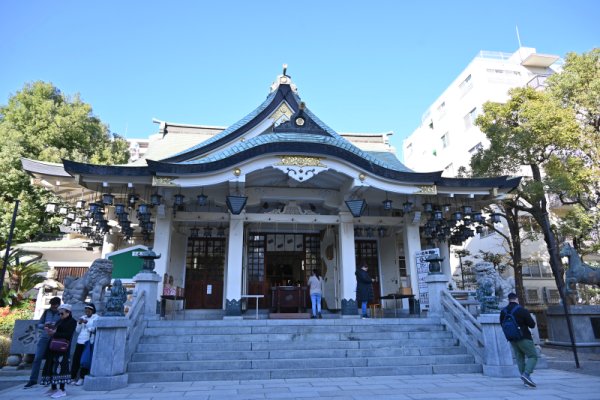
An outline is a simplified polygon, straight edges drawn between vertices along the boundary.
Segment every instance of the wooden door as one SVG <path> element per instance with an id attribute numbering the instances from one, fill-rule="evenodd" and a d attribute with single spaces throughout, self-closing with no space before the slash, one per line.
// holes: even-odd
<path id="1" fill-rule="evenodd" d="M 224 269 L 225 238 L 190 238 L 188 242 L 188 248 L 186 262 L 186 282 L 185 286 L 186 308 L 191 309 L 221 309 L 223 305 Z"/>

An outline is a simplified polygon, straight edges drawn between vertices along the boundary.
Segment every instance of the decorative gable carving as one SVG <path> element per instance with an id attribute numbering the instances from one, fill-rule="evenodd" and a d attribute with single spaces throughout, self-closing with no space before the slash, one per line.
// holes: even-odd
<path id="1" fill-rule="evenodd" d="M 321 158 L 315 157 L 287 156 L 282 156 L 280 162 L 272 166 L 280 170 L 298 182 L 303 182 L 308 180 L 319 173 L 328 169 L 326 165 L 321 162 Z"/>
<path id="2" fill-rule="evenodd" d="M 272 113 L 270 117 L 274 120 L 274 125 L 277 126 L 284 122 L 288 121 L 291 117 L 293 114 L 293 112 L 287 104 L 288 103 L 282 102 L 280 106 Z"/>

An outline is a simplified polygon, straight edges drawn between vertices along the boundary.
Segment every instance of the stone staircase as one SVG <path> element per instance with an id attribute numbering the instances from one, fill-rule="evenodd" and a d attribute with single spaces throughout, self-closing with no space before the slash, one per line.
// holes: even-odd
<path id="1" fill-rule="evenodd" d="M 242 380 L 327 377 L 406 375 L 448 373 L 481 373 L 482 369 L 444 326 L 435 318 L 388 318 L 382 319 L 262 320 L 166 320 L 149 321 L 142 338 L 128 366 L 129 383 L 222 380 Z"/>

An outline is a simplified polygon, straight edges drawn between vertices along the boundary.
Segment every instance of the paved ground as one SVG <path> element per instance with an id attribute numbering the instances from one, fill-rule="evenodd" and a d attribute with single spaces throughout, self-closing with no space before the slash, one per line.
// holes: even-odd
<path id="1" fill-rule="evenodd" d="M 230 381 L 194 382 L 155 384 L 131 384 L 125 389 L 103 392 L 86 392 L 80 387 L 71 386 L 67 388 L 68 398 L 83 400 L 110 399 L 171 399 L 175 397 L 186 399 L 224 400 L 261 399 L 390 399 L 398 400 L 453 399 L 541 399 L 546 400 L 563 399 L 576 400 L 580 399 L 595 400 L 600 398 L 600 378 L 595 376 L 547 369 L 536 372 L 533 377 L 539 388 L 526 388 L 518 378 L 490 378 L 477 374 L 454 374 L 426 376 L 410 376 L 351 378 L 292 379 L 264 381 Z M 4 400 L 28 400 L 36 398 L 43 398 L 44 386 L 25 390 L 21 386 L 0 392 L 0 397 Z"/>
<path id="2" fill-rule="evenodd" d="M 101 392 L 86 392 L 81 387 L 67 386 L 68 399 L 88 400 L 105 399 L 115 400 L 124 399 L 169 399 L 174 396 L 190 399 L 214 400 L 219 399 L 233 400 L 246 399 L 317 399 L 321 398 L 340 399 L 392 399 L 396 400 L 455 399 L 539 399 L 600 400 L 600 354 L 588 353 L 579 353 L 581 368 L 576 370 L 572 351 L 544 347 L 543 352 L 550 368 L 536 371 L 532 378 L 538 385 L 537 389 L 526 388 L 518 378 L 489 378 L 479 374 L 451 374 L 445 375 L 348 378 L 294 379 L 263 381 L 222 381 L 144 384 L 131 384 L 125 389 Z M 26 390 L 22 388 L 29 375 L 29 371 L 0 371 L 0 399 L 5 400 L 28 400 L 42 397 L 47 388 L 38 386 Z"/>

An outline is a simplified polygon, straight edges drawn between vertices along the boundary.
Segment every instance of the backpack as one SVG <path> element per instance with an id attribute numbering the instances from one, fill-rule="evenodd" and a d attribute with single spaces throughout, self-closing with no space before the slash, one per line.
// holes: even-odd
<path id="1" fill-rule="evenodd" d="M 515 311 L 521 307 L 517 306 L 512 309 L 512 312 L 508 312 L 507 308 L 504 309 L 505 317 L 501 324 L 503 331 L 505 336 L 508 341 L 517 341 L 523 339 L 523 335 L 522 334 L 519 326 L 514 316 Z"/>

